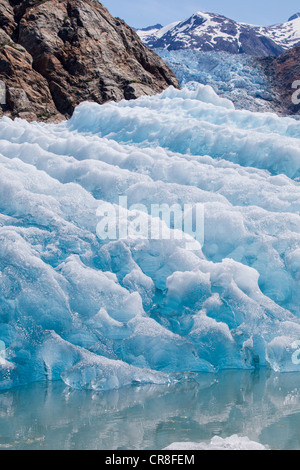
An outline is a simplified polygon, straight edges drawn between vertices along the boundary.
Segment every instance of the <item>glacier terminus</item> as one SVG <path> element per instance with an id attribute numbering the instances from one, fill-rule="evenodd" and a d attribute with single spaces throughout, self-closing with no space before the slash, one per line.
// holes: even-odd
<path id="1" fill-rule="evenodd" d="M 214 373 L 226 369 L 258 370 L 262 368 L 280 372 L 300 371 L 299 361 L 300 319 L 299 305 L 300 271 L 300 123 L 293 118 L 236 109 L 230 100 L 218 96 L 209 85 L 195 85 L 178 90 L 172 87 L 155 96 L 101 105 L 85 102 L 78 106 L 70 120 L 57 124 L 33 123 L 3 117 L 0 123 L 0 242 L 0 294 L 1 312 L 0 337 L 5 345 L 5 354 L 1 354 L 1 390 L 40 380 L 62 380 L 72 388 L 98 391 L 116 389 L 129 384 L 165 384 L 197 379 L 199 373 Z M 141 220 L 151 220 L 150 204 L 204 207 L 204 240 L 189 251 L 185 245 L 189 234 L 181 233 L 171 219 L 167 237 L 135 237 L 103 239 L 97 236 L 98 210 L 103 203 L 120 211 L 124 221 L 132 221 L 138 212 Z M 120 196 L 126 197 L 128 208 L 118 206 Z M 148 213 L 137 210 L 142 207 L 148 209 Z"/>

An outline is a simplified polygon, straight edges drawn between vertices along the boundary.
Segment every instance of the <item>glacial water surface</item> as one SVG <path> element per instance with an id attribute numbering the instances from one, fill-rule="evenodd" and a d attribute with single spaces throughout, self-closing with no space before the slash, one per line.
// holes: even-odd
<path id="1" fill-rule="evenodd" d="M 216 375 L 202 374 L 196 380 L 168 386 L 147 385 L 142 387 L 132 386 L 106 392 L 78 391 L 70 389 L 62 381 L 50 382 L 40 382 L 2 392 L 0 394 L 0 449 L 33 450 L 144 450 L 160 450 L 175 442 L 208 442 L 215 436 L 226 438 L 236 434 L 241 437 L 247 437 L 272 449 L 300 449 L 300 418 L 299 373 L 276 374 L 262 370 L 256 373 L 245 371 L 226 371 Z"/>

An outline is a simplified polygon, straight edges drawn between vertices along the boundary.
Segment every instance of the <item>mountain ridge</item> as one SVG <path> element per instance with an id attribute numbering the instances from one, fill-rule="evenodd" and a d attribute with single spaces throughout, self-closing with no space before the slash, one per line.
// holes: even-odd
<path id="1" fill-rule="evenodd" d="M 300 14 L 293 15 L 287 22 L 281 24 L 268 27 L 251 25 L 235 21 L 222 15 L 198 11 L 187 19 L 172 23 L 162 28 L 150 29 L 147 33 L 147 28 L 142 29 L 137 31 L 143 42 L 150 47 L 154 49 L 161 48 L 172 50 L 190 49 L 202 51 L 222 51 L 237 54 L 244 53 L 256 56 L 278 56 L 294 46 L 300 45 Z"/>

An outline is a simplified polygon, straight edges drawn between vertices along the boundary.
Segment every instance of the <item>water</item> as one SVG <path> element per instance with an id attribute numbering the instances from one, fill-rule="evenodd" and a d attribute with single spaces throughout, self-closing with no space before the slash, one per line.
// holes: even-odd
<path id="1" fill-rule="evenodd" d="M 131 387 L 109 392 L 99 393 L 71 390 L 61 382 L 40 382 L 0 393 L 0 449 L 55 450 L 88 450 L 99 449 L 108 450 L 143 449 L 160 450 L 174 442 L 183 441 L 201 442 L 209 440 L 216 435 L 226 438 L 234 434 L 247 437 L 275 449 L 300 449 L 300 417 L 299 374 L 295 373 L 278 375 L 266 371 L 256 372 L 227 371 L 215 376 L 204 374 L 197 381 L 168 386 L 155 386 Z"/>

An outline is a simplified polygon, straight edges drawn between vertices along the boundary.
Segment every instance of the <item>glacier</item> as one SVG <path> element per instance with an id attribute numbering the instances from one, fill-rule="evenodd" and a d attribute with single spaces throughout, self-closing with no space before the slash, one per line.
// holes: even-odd
<path id="1" fill-rule="evenodd" d="M 266 75 L 264 59 L 244 54 L 237 55 L 226 52 L 210 51 L 212 52 L 205 52 L 194 50 L 177 50 L 171 51 L 161 48 L 156 48 L 155 51 L 169 66 L 177 76 L 182 87 L 189 87 L 194 86 L 193 82 L 200 83 L 204 85 L 210 85 L 218 95 L 230 99 L 234 104 L 237 109 L 246 109 L 252 111 L 267 112 L 276 112 L 280 107 L 280 102 L 281 98 L 275 90 L 270 78 Z"/>
<path id="2" fill-rule="evenodd" d="M 197 379 L 198 373 L 214 374 L 220 370 L 269 368 L 277 372 L 300 372 L 300 322 L 299 299 L 300 277 L 300 123 L 292 118 L 237 109 L 229 99 L 218 96 L 209 85 L 198 85 L 180 90 L 171 87 L 159 95 L 101 105 L 87 101 L 77 107 L 72 118 L 59 124 L 29 123 L 23 120 L 3 117 L 0 122 L 0 338 L 6 349 L 0 355 L 0 390 L 40 380 L 62 380 L 73 389 L 110 390 L 133 384 L 166 384 Z M 204 242 L 193 240 L 193 249 L 189 249 L 190 235 L 182 233 L 172 224 L 168 228 L 169 237 L 154 238 L 136 237 L 101 239 L 97 234 L 100 207 L 119 209 L 124 220 L 133 220 L 133 210 L 119 206 L 120 197 L 127 197 L 128 205 L 136 207 L 140 220 L 151 220 L 150 205 L 156 204 L 204 207 Z"/>

